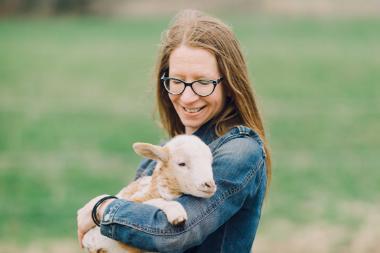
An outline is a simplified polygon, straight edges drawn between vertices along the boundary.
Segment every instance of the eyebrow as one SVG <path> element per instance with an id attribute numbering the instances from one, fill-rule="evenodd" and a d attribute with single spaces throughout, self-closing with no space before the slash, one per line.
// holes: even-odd
<path id="1" fill-rule="evenodd" d="M 196 75 L 194 79 L 195 80 L 209 80 L 213 79 L 208 76 L 203 74 L 204 75 Z M 171 77 L 183 80 L 183 78 L 184 76 L 180 74 L 173 74 L 168 76 Z"/>

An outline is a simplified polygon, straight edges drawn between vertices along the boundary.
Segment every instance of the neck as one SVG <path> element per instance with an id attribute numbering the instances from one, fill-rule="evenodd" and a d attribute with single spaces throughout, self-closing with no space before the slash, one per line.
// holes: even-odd
<path id="1" fill-rule="evenodd" d="M 191 135 L 199 129 L 200 128 L 197 128 L 185 127 L 185 134 L 187 135 Z"/>

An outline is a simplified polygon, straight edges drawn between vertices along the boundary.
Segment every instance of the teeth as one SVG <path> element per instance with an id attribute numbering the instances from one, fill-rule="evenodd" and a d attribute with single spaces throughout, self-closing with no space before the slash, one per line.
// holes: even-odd
<path id="1" fill-rule="evenodd" d="M 203 107 L 193 108 L 185 108 L 184 106 L 184 110 L 187 112 L 194 113 L 199 112 L 202 108 Z"/>

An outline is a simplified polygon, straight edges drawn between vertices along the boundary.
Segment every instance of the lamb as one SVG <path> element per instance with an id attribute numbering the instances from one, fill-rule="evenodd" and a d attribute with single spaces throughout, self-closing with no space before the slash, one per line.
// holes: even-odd
<path id="1" fill-rule="evenodd" d="M 208 146 L 197 137 L 193 135 L 178 135 L 172 139 L 162 147 L 145 143 L 137 143 L 133 144 L 133 148 L 137 154 L 158 161 L 152 175 L 153 176 L 144 176 L 124 187 L 117 195 L 117 197 L 131 201 L 140 202 L 158 207 L 165 213 L 169 222 L 174 225 L 178 225 L 184 223 L 187 219 L 187 215 L 186 211 L 180 203 L 174 200 L 182 194 L 187 194 L 203 198 L 209 198 L 214 194 L 217 188 L 213 178 L 212 165 L 212 155 Z M 95 227 L 86 233 L 83 239 L 84 248 L 91 253 L 95 252 L 108 253 L 121 253 L 142 252 L 142 250 L 134 248 L 101 235 L 99 227 Z"/>

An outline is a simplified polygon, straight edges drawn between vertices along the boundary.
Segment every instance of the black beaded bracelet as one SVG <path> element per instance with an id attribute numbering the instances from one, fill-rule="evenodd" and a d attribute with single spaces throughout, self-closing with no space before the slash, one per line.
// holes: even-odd
<path id="1" fill-rule="evenodd" d="M 115 196 L 109 195 L 111 196 L 106 196 L 100 199 L 94 206 L 92 210 L 92 218 L 94 222 L 97 226 L 100 226 L 100 222 L 97 217 L 97 208 L 105 201 L 109 199 L 119 199 Z"/>

